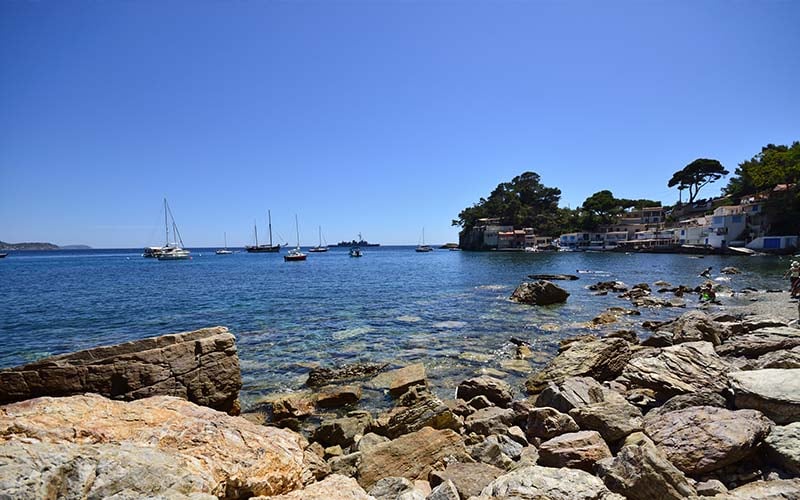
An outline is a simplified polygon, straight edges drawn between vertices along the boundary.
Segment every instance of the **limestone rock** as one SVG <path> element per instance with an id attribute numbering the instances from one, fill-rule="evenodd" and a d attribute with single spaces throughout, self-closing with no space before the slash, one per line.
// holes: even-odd
<path id="1" fill-rule="evenodd" d="M 735 398 L 735 407 L 740 408 L 750 408 L 758 410 L 778 424 L 785 424 L 800 421 L 800 369 L 765 369 L 730 373 L 730 382 Z"/>
<path id="2" fill-rule="evenodd" d="M 484 396 L 493 404 L 503 408 L 508 407 L 513 399 L 512 388 L 507 382 L 490 376 L 482 376 L 466 380 L 460 383 L 456 391 L 456 398 L 462 399 L 468 401 L 477 396 Z"/>
<path id="3" fill-rule="evenodd" d="M 750 358 L 755 358 L 767 353 L 780 350 L 788 350 L 796 347 L 800 347 L 800 330 L 790 327 L 772 327 L 756 330 L 747 334 L 736 336 L 716 348 L 718 354 L 722 356 L 742 356 Z"/>
<path id="4" fill-rule="evenodd" d="M 310 371 L 306 383 L 309 387 L 319 387 L 335 383 L 367 378 L 373 377 L 385 369 L 389 364 L 361 363 L 356 363 L 336 368 L 315 368 Z"/>
<path id="5" fill-rule="evenodd" d="M 440 400 L 434 396 L 430 396 L 414 401 L 410 406 L 398 408 L 391 416 L 385 429 L 386 437 L 395 438 L 401 435 L 419 430 L 424 427 L 431 427 L 435 429 L 447 429 L 458 430 L 461 425 L 461 419 L 453 414 L 451 410 Z"/>
<path id="6" fill-rule="evenodd" d="M 548 305 L 565 302 L 570 294 L 565 290 L 549 281 L 543 280 L 533 282 L 524 282 L 519 285 L 512 294 L 510 299 L 515 302 L 533 305 Z"/>
<path id="7" fill-rule="evenodd" d="M 351 385 L 347 386 L 328 386 L 321 389 L 317 396 L 317 405 L 321 408 L 335 408 L 355 404 L 360 400 L 362 393 L 362 389 L 358 386 Z"/>
<path id="8" fill-rule="evenodd" d="M 669 399 L 661 406 L 652 410 L 648 413 L 648 417 L 695 406 L 712 406 L 722 408 L 726 408 L 727 404 L 725 398 L 719 394 L 708 391 L 701 391 L 699 392 L 679 395 Z"/>
<path id="9" fill-rule="evenodd" d="M 543 408 L 534 408 L 528 414 L 528 418 L 526 428 L 526 436 L 530 442 L 537 438 L 547 440 L 562 434 L 580 431 L 579 427 L 572 417 L 553 408 L 545 407 Z"/>
<path id="10" fill-rule="evenodd" d="M 290 493 L 282 495 L 266 497 L 256 497 L 250 500 L 373 500 L 359 485 L 355 479 L 336 474 L 333 474 L 322 481 L 310 484 L 305 489 L 294 491 Z"/>
<path id="11" fill-rule="evenodd" d="M 384 477 L 397 476 L 409 479 L 427 479 L 429 472 L 435 469 L 443 469 L 446 461 L 472 462 L 467 452 L 465 446 L 460 436 L 452 430 L 436 430 L 426 427 L 416 432 L 404 435 L 387 443 L 379 444 L 363 452 L 362 460 L 358 467 L 358 481 L 363 487 L 369 488 Z"/>
<path id="12" fill-rule="evenodd" d="M 580 431 L 572 433 L 563 434 L 542 443 L 539 447 L 539 463 L 544 466 L 577 468 L 591 472 L 596 462 L 612 456 L 607 445 L 598 432 L 594 431 Z"/>
<path id="13" fill-rule="evenodd" d="M 610 443 L 615 442 L 636 431 L 642 430 L 642 414 L 639 409 L 622 398 L 615 398 L 609 401 L 604 401 L 587 405 L 571 410 L 569 414 L 582 429 L 598 431 L 603 439 Z"/>
<path id="14" fill-rule="evenodd" d="M 695 496 L 695 491 L 683 473 L 670 463 L 664 454 L 654 445 L 650 442 L 645 442 L 638 445 L 631 445 L 622 447 L 616 457 L 602 460 L 597 463 L 597 473 L 609 489 L 624 496 L 630 500 L 651 500 L 655 499 L 672 500 L 680 500 Z"/>
<path id="15" fill-rule="evenodd" d="M 631 352 L 629 344 L 625 340 L 617 338 L 602 338 L 590 337 L 571 343 L 550 362 L 544 369 L 531 376 L 526 382 L 526 388 L 530 394 L 538 393 L 551 381 L 560 381 L 567 377 L 591 377 L 597 380 L 610 380 L 618 376 L 631 358 Z"/>
<path id="16" fill-rule="evenodd" d="M 574 408 L 612 399 L 621 398 L 622 396 L 604 387 L 595 380 L 589 377 L 570 377 L 558 382 L 550 382 L 538 396 L 535 403 L 537 407 L 548 407 L 553 408 L 563 413 L 567 413 Z"/>
<path id="17" fill-rule="evenodd" d="M 599 478 L 581 470 L 562 468 L 558 469 L 538 466 L 526 466 L 499 477 L 485 488 L 477 500 L 487 500 L 492 498 L 566 500 L 625 500 L 621 496 L 610 492 Z"/>
<path id="18" fill-rule="evenodd" d="M 800 479 L 799 478 L 788 479 L 765 481 L 756 481 L 746 484 L 728 492 L 729 493 L 721 498 L 725 500 L 791 500 L 800 498 Z"/>
<path id="19" fill-rule="evenodd" d="M 800 422 L 781 426 L 775 426 L 765 441 L 767 450 L 771 461 L 784 470 L 800 475 Z"/>
<path id="20" fill-rule="evenodd" d="M 151 487 L 155 496 L 162 486 L 172 487 L 170 476 L 175 478 L 174 487 L 190 483 L 204 492 L 226 498 L 253 495 L 272 495 L 288 492 L 301 486 L 304 473 L 304 439 L 294 432 L 254 424 L 242 418 L 230 416 L 177 398 L 161 396 L 130 402 L 113 401 L 98 395 L 86 395 L 60 398 L 39 398 L 0 407 L 0 435 L 4 437 L 3 446 L 13 446 L 21 443 L 75 449 L 75 457 L 89 457 L 84 465 L 78 464 L 78 474 L 93 474 L 94 467 L 104 463 L 120 469 L 108 472 L 109 481 L 120 475 L 128 475 L 126 467 L 130 467 L 130 477 L 136 480 L 138 491 Z M 185 472 L 170 471 L 170 456 L 176 467 L 188 464 Z M 120 448 L 116 458 L 104 452 L 110 447 Z M 48 455 L 41 450 L 41 460 L 49 460 Z M 204 490 L 205 483 L 213 485 L 213 490 Z M 42 465 L 35 457 L 31 463 Z M 71 462 L 69 450 L 65 460 Z M 82 482 L 78 480 L 75 487 L 81 487 Z M 73 490 L 73 496 L 83 490 Z"/>
<path id="21" fill-rule="evenodd" d="M 326 447 L 338 445 L 344 447 L 350 446 L 354 441 L 357 435 L 363 435 L 371 420 L 370 415 L 365 412 L 351 412 L 348 416 L 324 421 L 314 431 L 312 435 L 312 440 L 318 442 Z"/>
<path id="22" fill-rule="evenodd" d="M 439 471 L 431 473 L 431 482 L 432 486 L 437 486 L 448 481 L 452 482 L 461 498 L 465 499 L 474 496 L 480 495 L 481 491 L 499 476 L 505 474 L 505 470 L 483 463 L 452 463 L 447 465 L 445 471 Z"/>
<path id="23" fill-rule="evenodd" d="M 175 396 L 222 411 L 234 413 L 238 407 L 238 393 L 242 385 L 239 362 L 234 337 L 225 327 L 214 327 L 193 331 L 148 338 L 111 346 L 107 346 L 51 357 L 19 367 L 0 370 L 0 404 L 47 396 L 66 396 L 87 393 L 96 393 L 113 399 L 129 401 L 159 395 Z"/>
<path id="24" fill-rule="evenodd" d="M 428 496 L 426 500 L 461 500 L 459 493 L 452 481 L 447 480 L 434 488 Z"/>
<path id="25" fill-rule="evenodd" d="M 648 388 L 668 396 L 705 390 L 720 392 L 728 387 L 727 374 L 730 366 L 717 355 L 711 342 L 687 342 L 634 358 L 629 361 L 618 380 L 630 388 Z"/>
<path id="26" fill-rule="evenodd" d="M 464 424 L 468 432 L 472 432 L 479 435 L 487 436 L 491 434 L 496 434 L 505 433 L 506 430 L 513 425 L 514 417 L 514 413 L 512 409 L 505 409 L 492 406 L 477 411 L 466 418 Z"/>
<path id="27" fill-rule="evenodd" d="M 718 469 L 737 462 L 749 456 L 763 440 L 770 431 L 771 423 L 759 412 L 752 410 L 731 411 L 723 408 L 701 406 L 688 408 L 645 418 L 644 428 L 646 433 L 665 454 L 673 464 L 687 474 L 700 474 Z"/>

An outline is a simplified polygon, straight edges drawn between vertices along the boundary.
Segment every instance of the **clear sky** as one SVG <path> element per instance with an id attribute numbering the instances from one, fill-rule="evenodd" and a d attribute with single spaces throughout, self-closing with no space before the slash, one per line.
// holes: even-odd
<path id="1" fill-rule="evenodd" d="M 300 219 L 301 244 L 315 244 L 319 225 L 329 243 L 358 236 L 385 244 L 417 244 L 424 226 L 428 244 L 458 241 L 452 219 L 499 184 L 527 170 L 539 173 L 544 184 L 562 189 L 562 205 L 575 207 L 594 192 L 609 188 L 617 197 L 657 199 L 674 204 L 678 192 L 665 187 L 672 173 L 698 157 L 717 158 L 731 171 L 767 143 L 787 144 L 800 138 L 800 2 L 792 1 L 525 1 L 63 1 L 0 1 L 0 240 L 85 244 L 97 247 L 140 247 L 161 242 L 161 199 L 167 196 L 187 246 L 220 246 L 227 231 L 229 246 L 251 243 L 254 218 L 264 234 L 268 208 L 277 233 L 294 243 L 294 214 Z M 701 196 L 718 193 L 725 180 L 701 190 Z"/>

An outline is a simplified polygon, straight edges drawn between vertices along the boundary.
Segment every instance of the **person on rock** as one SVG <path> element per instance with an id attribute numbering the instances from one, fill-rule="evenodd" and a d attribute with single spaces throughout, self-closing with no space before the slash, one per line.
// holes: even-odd
<path id="1" fill-rule="evenodd" d="M 791 298 L 800 298 L 800 261 L 793 260 L 790 265 L 789 269 L 784 274 L 783 278 L 790 277 L 790 292 Z"/>

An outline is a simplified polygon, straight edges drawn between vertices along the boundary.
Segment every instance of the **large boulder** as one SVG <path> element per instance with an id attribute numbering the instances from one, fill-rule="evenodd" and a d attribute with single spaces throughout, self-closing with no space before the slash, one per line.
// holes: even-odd
<path id="1" fill-rule="evenodd" d="M 587 405 L 572 409 L 569 414 L 583 430 L 595 430 L 609 443 L 615 442 L 634 432 L 642 430 L 642 415 L 641 410 L 621 397 Z"/>
<path id="2" fill-rule="evenodd" d="M 404 435 L 386 443 L 378 444 L 364 451 L 357 471 L 359 484 L 368 489 L 383 477 L 404 477 L 411 480 L 426 479 L 433 469 L 443 469 L 447 460 L 466 462 L 473 462 L 467 452 L 463 441 L 457 433 L 451 430 L 437 430 L 427 427 L 416 432 Z"/>
<path id="3" fill-rule="evenodd" d="M 618 380 L 630 388 L 649 388 L 664 396 L 673 396 L 678 394 L 710 390 L 714 392 L 720 392 L 726 389 L 728 384 L 727 375 L 730 366 L 717 355 L 711 342 L 688 342 L 678 345 L 650 351 L 630 360 Z"/>
<path id="4" fill-rule="evenodd" d="M 677 344 L 687 342 L 705 341 L 717 345 L 730 336 L 729 327 L 725 324 L 714 320 L 702 311 L 694 310 L 684 314 L 660 328 L 663 331 L 668 331 L 672 333 L 672 343 Z"/>
<path id="5" fill-rule="evenodd" d="M 722 500 L 792 500 L 800 498 L 800 479 L 795 478 L 791 479 L 784 479 L 765 481 L 755 481 L 738 487 L 722 496 Z"/>
<path id="6" fill-rule="evenodd" d="M 730 384 L 734 394 L 735 407 L 740 408 L 750 408 L 758 410 L 778 424 L 785 424 L 800 421 L 800 369 L 765 369 L 749 371 L 736 372 L 730 373 Z"/>
<path id="7" fill-rule="evenodd" d="M 699 391 L 701 392 L 683 394 L 672 397 L 659 407 L 653 409 L 648 413 L 648 417 L 695 406 L 712 406 L 722 408 L 726 407 L 727 403 L 724 397 L 717 393 L 706 391 Z"/>
<path id="8" fill-rule="evenodd" d="M 96 393 L 113 399 L 129 401 L 159 395 L 174 396 L 222 411 L 233 413 L 238 412 L 238 394 L 242 385 L 239 361 L 234 337 L 226 327 L 213 327 L 193 331 L 148 338 L 111 346 L 100 347 L 52 357 L 22 366 L 0 371 L 0 405 L 43 396 L 67 396 L 86 393 Z"/>
<path id="9" fill-rule="evenodd" d="M 623 495 L 630 500 L 651 500 L 655 499 L 672 500 L 681 500 L 696 496 L 696 492 L 682 472 L 669 462 L 666 456 L 649 439 L 641 443 L 622 447 L 615 457 L 601 460 L 597 463 L 596 471 L 610 490 Z"/>
<path id="10" fill-rule="evenodd" d="M 469 402 L 472 398 L 479 396 L 484 396 L 493 404 L 502 407 L 507 407 L 511 402 L 513 398 L 512 389 L 508 383 L 494 377 L 484 375 L 482 376 L 462 381 L 457 388 L 455 397 Z"/>
<path id="11" fill-rule="evenodd" d="M 566 468 L 554 468 L 532 465 L 520 468 L 497 478 L 484 489 L 477 500 L 487 500 L 496 498 L 519 499 L 577 500 L 624 500 L 623 497 L 608 490 L 600 479 L 584 471 Z"/>
<path id="12" fill-rule="evenodd" d="M 749 358 L 755 358 L 774 351 L 791 349 L 800 346 L 800 330 L 784 326 L 759 329 L 746 334 L 736 336 L 716 347 L 717 353 L 722 356 L 741 356 Z"/>
<path id="13" fill-rule="evenodd" d="M 431 475 L 431 486 L 435 487 L 447 481 L 451 481 L 455 487 L 461 498 L 468 498 L 479 495 L 483 489 L 498 477 L 504 474 L 504 470 L 485 463 L 449 463 L 444 471 L 434 472 Z"/>
<path id="14" fill-rule="evenodd" d="M 334 474 L 319 482 L 312 483 L 303 489 L 286 494 L 267 497 L 255 497 L 250 500 L 371 500 L 372 498 L 359 485 L 355 479 L 341 475 Z"/>
<path id="15" fill-rule="evenodd" d="M 800 475 L 800 422 L 796 422 L 785 426 L 775 426 L 765 441 L 767 450 L 771 461 L 781 468 L 791 473 Z"/>
<path id="16" fill-rule="evenodd" d="M 546 407 L 553 408 L 563 413 L 568 413 L 574 408 L 621 397 L 621 395 L 603 386 L 591 377 L 569 377 L 561 381 L 549 382 L 542 392 L 536 397 L 535 406 L 540 407 Z"/>
<path id="17" fill-rule="evenodd" d="M 531 409 L 528 413 L 528 418 L 526 428 L 526 436 L 529 441 L 533 441 L 537 438 L 547 440 L 562 434 L 579 431 L 581 429 L 572 417 L 553 408 L 547 407 Z"/>
<path id="18" fill-rule="evenodd" d="M 468 432 L 472 432 L 479 435 L 487 436 L 493 434 L 503 433 L 514 424 L 515 412 L 509 408 L 501 408 L 493 406 L 489 406 L 475 412 L 467 417 L 464 424 Z"/>
<path id="19" fill-rule="evenodd" d="M 5 493 L 14 499 L 13 489 L 27 484 L 29 491 L 61 491 L 66 498 L 82 497 L 90 490 L 98 493 L 88 498 L 108 497 L 128 492 L 129 496 L 165 497 L 175 491 L 186 494 L 195 492 L 229 498 L 287 493 L 302 486 L 305 474 L 304 439 L 294 432 L 254 424 L 240 417 L 233 417 L 177 398 L 160 396 L 131 402 L 112 401 L 96 394 L 58 398 L 40 398 L 4 406 L 0 410 L 0 454 L 5 468 L 15 474 L 0 474 L 0 498 Z"/>
<path id="20" fill-rule="evenodd" d="M 612 456 L 608 446 L 597 431 L 580 431 L 572 433 L 563 434 L 542 443 L 539 447 L 539 464 L 552 467 L 567 467 L 581 469 L 591 473 L 596 462 Z"/>
<path id="21" fill-rule="evenodd" d="M 371 422 L 371 416 L 369 413 L 360 411 L 349 412 L 347 416 L 323 421 L 312 433 L 312 440 L 327 447 L 332 446 L 337 446 L 346 447 L 354 444 L 356 437 L 360 435 L 364 435 L 366 429 Z"/>
<path id="22" fill-rule="evenodd" d="M 600 338 L 588 336 L 566 344 L 563 350 L 540 371 L 531 376 L 526 382 L 526 389 L 531 394 L 537 393 L 546 387 L 547 383 L 553 381 L 561 381 L 568 377 L 591 377 L 597 380 L 610 380 L 618 376 L 631 358 L 631 352 L 629 343 L 621 338 Z"/>
<path id="23" fill-rule="evenodd" d="M 393 411 L 385 428 L 385 434 L 390 438 L 395 438 L 408 433 L 417 431 L 425 427 L 431 427 L 435 429 L 447 429 L 458 430 L 461 425 L 461 418 L 456 416 L 440 399 L 432 395 L 413 400 L 407 407 L 400 407 Z"/>
<path id="24" fill-rule="evenodd" d="M 533 305 L 548 305 L 565 302 L 570 294 L 564 289 L 547 280 L 542 280 L 534 282 L 524 282 L 519 285 L 512 294 L 510 299 L 515 302 Z"/>
<path id="25" fill-rule="evenodd" d="M 770 432 L 771 422 L 758 411 L 750 410 L 731 411 L 723 408 L 701 406 L 688 408 L 645 418 L 644 426 L 645 432 L 666 455 L 671 462 L 685 473 L 690 475 L 706 473 L 737 462 L 749 456 Z"/>

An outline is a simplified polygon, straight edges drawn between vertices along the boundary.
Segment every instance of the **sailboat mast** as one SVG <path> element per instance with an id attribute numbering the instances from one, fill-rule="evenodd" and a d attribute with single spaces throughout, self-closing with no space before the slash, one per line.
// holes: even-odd
<path id="1" fill-rule="evenodd" d="M 169 235 L 168 216 L 167 201 L 165 197 L 164 200 L 164 204 L 165 226 L 165 246 L 169 246 Z"/>
<path id="2" fill-rule="evenodd" d="M 227 251 L 227 241 L 226 232 L 224 232 L 224 245 L 225 245 L 224 247 Z"/>
<path id="3" fill-rule="evenodd" d="M 297 250 L 301 249 L 300 248 L 299 241 L 299 227 L 298 222 L 297 215 L 295 215 L 296 221 L 296 227 L 297 245 Z"/>
<path id="4" fill-rule="evenodd" d="M 254 225 L 255 239 L 255 243 L 256 249 L 258 246 L 257 227 L 257 224 L 255 220 L 254 221 Z"/>
<path id="5" fill-rule="evenodd" d="M 321 226 L 319 226 L 319 245 L 317 246 L 322 247 L 321 242 L 322 244 L 321 233 Z"/>
<path id="6" fill-rule="evenodd" d="M 269 228 L 270 246 L 271 248 L 273 246 L 272 233 L 271 216 L 271 212 L 272 211 L 268 210 L 268 224 Z"/>

